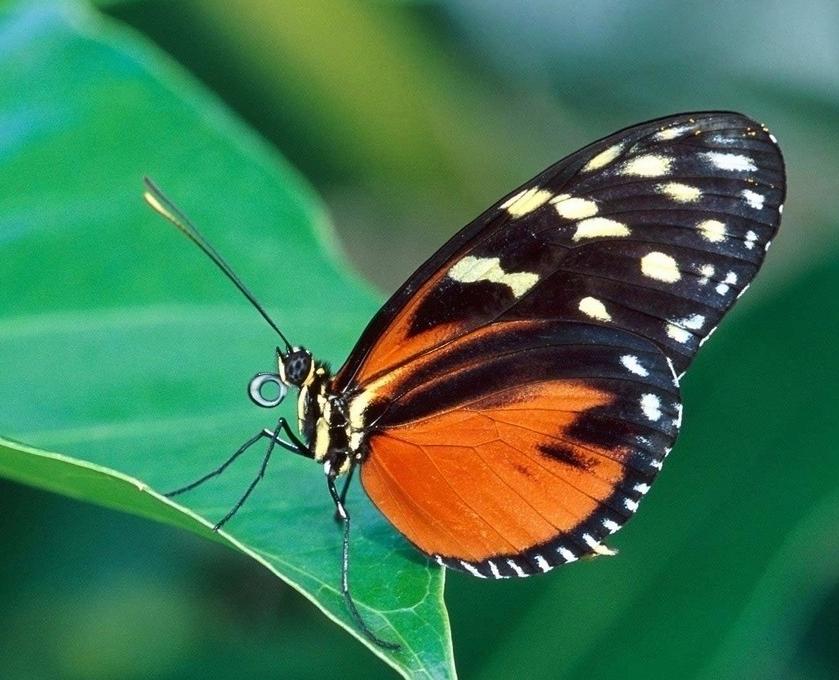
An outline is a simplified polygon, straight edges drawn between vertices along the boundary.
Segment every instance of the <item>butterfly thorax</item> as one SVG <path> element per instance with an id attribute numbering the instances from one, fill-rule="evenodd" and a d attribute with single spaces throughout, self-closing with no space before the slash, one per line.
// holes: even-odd
<path id="1" fill-rule="evenodd" d="M 330 369 L 325 363 L 313 360 L 307 350 L 295 349 L 295 353 L 304 354 L 303 361 L 308 357 L 308 362 L 293 364 L 294 357 L 281 359 L 281 373 L 289 383 L 299 388 L 298 403 L 298 429 L 313 456 L 314 460 L 322 464 L 329 464 L 329 469 L 339 474 L 347 472 L 354 454 L 350 449 L 351 429 L 345 395 L 335 393 L 331 390 L 332 376 Z"/>

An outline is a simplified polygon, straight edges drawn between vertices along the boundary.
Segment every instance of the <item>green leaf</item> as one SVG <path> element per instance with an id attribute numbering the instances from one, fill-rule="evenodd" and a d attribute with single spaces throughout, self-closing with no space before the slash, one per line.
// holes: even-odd
<path id="1" fill-rule="evenodd" d="M 0 14 L 0 251 L 4 283 L 0 288 L 0 432 L 27 445 L 0 440 L 0 474 L 10 479 L 188 529 L 250 555 L 294 587 L 406 677 L 454 677 L 448 618 L 442 602 L 443 574 L 408 545 L 355 487 L 349 498 L 353 521 L 351 578 L 355 599 L 366 621 L 383 637 L 403 645 L 395 654 L 369 645 L 349 617 L 339 592 L 340 536 L 320 469 L 309 461 L 276 454 L 265 478 L 236 517 L 217 535 L 208 529 L 233 505 L 257 472 L 261 453 L 252 450 L 220 477 L 171 503 L 159 493 L 200 477 L 277 416 L 248 405 L 244 387 L 254 372 L 273 369 L 276 336 L 199 252 L 142 203 L 141 176 L 152 175 L 207 234 L 294 342 L 306 345 L 320 358 L 340 363 L 377 305 L 377 296 L 347 272 L 334 247 L 331 229 L 313 190 L 262 141 L 166 59 L 134 35 L 107 24 L 74 3 L 7 6 Z M 293 419 L 293 398 L 281 412 Z"/>

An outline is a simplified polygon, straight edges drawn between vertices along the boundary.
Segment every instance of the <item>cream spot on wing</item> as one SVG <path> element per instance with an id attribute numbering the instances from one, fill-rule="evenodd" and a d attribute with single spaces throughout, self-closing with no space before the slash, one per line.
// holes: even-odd
<path id="1" fill-rule="evenodd" d="M 668 174 L 671 168 L 672 160 L 664 156 L 649 154 L 636 157 L 624 164 L 621 169 L 621 174 L 626 175 L 645 177 L 656 177 Z"/>
<path id="2" fill-rule="evenodd" d="M 686 344 L 690 339 L 692 337 L 690 332 L 679 326 L 669 322 L 666 327 L 667 335 L 674 340 L 682 344 Z"/>
<path id="3" fill-rule="evenodd" d="M 661 403 L 659 397 L 653 394 L 648 393 L 641 396 L 640 404 L 643 414 L 651 421 L 656 421 L 660 419 L 662 415 L 661 408 Z"/>
<path id="4" fill-rule="evenodd" d="M 721 152 L 705 152 L 698 155 L 719 169 L 727 171 L 756 171 L 757 167 L 752 159 L 747 156 L 740 154 Z"/>
<path id="5" fill-rule="evenodd" d="M 688 203 L 697 201 L 703 195 L 699 188 L 682 183 L 673 182 L 657 186 L 659 191 L 669 196 L 679 203 Z"/>
<path id="6" fill-rule="evenodd" d="M 615 160 L 622 150 L 623 144 L 617 144 L 608 148 L 590 159 L 582 169 L 585 172 L 587 172 L 598 169 L 605 166 Z"/>
<path id="7" fill-rule="evenodd" d="M 657 141 L 668 141 L 684 135 L 692 130 L 692 126 L 687 125 L 683 126 L 676 126 L 664 129 L 654 135 L 653 139 Z"/>
<path id="8" fill-rule="evenodd" d="M 580 221 L 572 238 L 574 242 L 587 238 L 610 237 L 621 237 L 630 235 L 630 229 L 623 223 L 603 217 L 594 217 Z"/>
<path id="9" fill-rule="evenodd" d="M 765 196 L 748 189 L 741 190 L 741 195 L 749 206 L 754 209 L 759 210 L 763 209 L 765 200 Z"/>
<path id="10" fill-rule="evenodd" d="M 562 194 L 554 198 L 550 201 L 555 207 L 560 216 L 569 219 L 581 219 L 593 216 L 598 213 L 598 207 L 595 201 L 576 197 L 572 197 L 566 194 Z"/>
<path id="11" fill-rule="evenodd" d="M 549 200 L 552 196 L 550 191 L 540 189 L 538 186 L 523 190 L 500 205 L 500 208 L 505 209 L 513 217 L 521 217 L 537 209 Z"/>
<path id="12" fill-rule="evenodd" d="M 681 277 L 676 260 L 672 257 L 662 252 L 654 251 L 641 258 L 641 270 L 644 275 L 650 278 L 670 283 L 678 281 Z"/>
<path id="13" fill-rule="evenodd" d="M 448 272 L 449 278 L 462 283 L 472 283 L 482 281 L 487 281 L 508 286 L 517 299 L 528 291 L 538 282 L 539 278 L 538 274 L 527 272 L 517 272 L 507 273 L 500 267 L 500 258 L 491 258 L 479 257 L 468 255 L 453 265 Z"/>
<path id="14" fill-rule="evenodd" d="M 579 310 L 591 318 L 603 321 L 610 321 L 611 317 L 604 305 L 601 301 L 593 297 L 586 297 L 581 299 L 578 306 Z"/>
<path id="15" fill-rule="evenodd" d="M 701 235 L 708 241 L 717 243 L 723 241 L 726 235 L 726 225 L 719 220 L 709 219 L 710 220 L 705 220 L 697 224 L 697 228 Z"/>
<path id="16" fill-rule="evenodd" d="M 634 374 L 644 377 L 648 376 L 649 372 L 640 362 L 636 356 L 632 355 L 625 355 L 620 358 L 620 360 L 623 366 L 629 371 Z"/>
<path id="17" fill-rule="evenodd" d="M 599 542 L 589 533 L 584 533 L 581 538 L 592 550 L 595 554 L 602 555 L 615 555 L 616 552 Z"/>

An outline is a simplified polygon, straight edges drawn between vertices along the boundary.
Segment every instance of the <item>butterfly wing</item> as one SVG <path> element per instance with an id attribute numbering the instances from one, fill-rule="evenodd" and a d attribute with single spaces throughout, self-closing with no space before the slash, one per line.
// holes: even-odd
<path id="1" fill-rule="evenodd" d="M 785 192 L 784 162 L 773 137 L 763 126 L 739 114 L 709 112 L 673 116 L 631 127 L 594 143 L 555 164 L 468 224 L 418 269 L 373 318 L 334 381 L 338 390 L 369 381 L 408 359 L 496 319 L 546 318 L 593 321 L 624 328 L 652 340 L 671 358 L 680 374 L 687 368 L 703 338 L 707 337 L 756 273 L 777 230 Z"/>
<path id="2" fill-rule="evenodd" d="M 629 518 L 656 475 L 675 438 L 681 414 L 677 381 L 665 356 L 651 342 L 621 330 L 589 324 L 538 320 L 501 322 L 473 332 L 390 373 L 386 383 L 379 383 L 379 398 L 367 406 L 367 456 L 361 467 L 362 485 L 375 504 L 409 540 L 440 563 L 483 576 L 527 575 L 605 549 L 600 543 Z"/>
<path id="3" fill-rule="evenodd" d="M 447 565 L 485 576 L 525 575 L 603 548 L 600 541 L 633 513 L 673 443 L 680 420 L 677 381 L 700 346 L 755 275 L 779 224 L 785 189 L 783 160 L 772 136 L 759 124 L 735 113 L 699 113 L 666 118 L 623 130 L 558 162 L 465 227 L 412 275 L 374 318 L 332 384 L 349 402 L 350 447 L 363 454 L 362 481 L 370 498 L 413 544 Z"/>

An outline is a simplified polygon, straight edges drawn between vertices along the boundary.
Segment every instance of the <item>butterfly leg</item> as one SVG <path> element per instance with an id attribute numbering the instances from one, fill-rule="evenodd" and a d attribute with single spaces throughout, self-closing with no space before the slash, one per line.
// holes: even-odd
<path id="1" fill-rule="evenodd" d="M 292 452 L 310 458 L 314 457 L 306 446 L 292 433 L 285 418 L 281 418 L 275 431 L 265 428 L 248 440 L 224 462 L 220 466 L 193 482 L 177 489 L 162 494 L 170 498 L 191 490 L 224 472 L 238 457 L 259 440 L 263 438 L 273 439 L 284 448 Z M 292 438 L 292 444 L 279 438 L 280 429 Z"/>
<path id="2" fill-rule="evenodd" d="M 351 464 L 340 493 L 340 500 L 342 505 L 345 505 L 347 495 L 356 466 L 355 464 Z M 343 521 L 336 507 L 334 518 L 336 522 L 341 522 Z"/>
<path id="3" fill-rule="evenodd" d="M 390 650 L 400 650 L 400 645 L 384 640 L 376 636 L 363 620 L 352 598 L 349 585 L 349 550 L 350 528 L 350 516 L 344 504 L 343 496 L 347 487 L 346 482 L 341 494 L 337 491 L 335 483 L 336 474 L 327 461 L 324 466 L 330 495 L 335 505 L 336 513 L 343 523 L 342 560 L 341 577 L 341 590 L 349 611 L 362 633 L 372 642 L 378 646 Z"/>
<path id="4" fill-rule="evenodd" d="M 252 481 L 242 496 L 225 516 L 212 528 L 217 532 L 225 523 L 231 519 L 246 501 L 258 483 L 264 476 L 270 458 L 276 444 L 294 453 L 307 457 L 313 457 L 310 451 L 292 433 L 285 418 L 281 417 L 273 431 L 265 429 L 259 434 L 270 437 L 270 441 L 258 473 Z M 292 443 L 287 442 L 279 437 L 281 430 L 292 437 Z"/>

